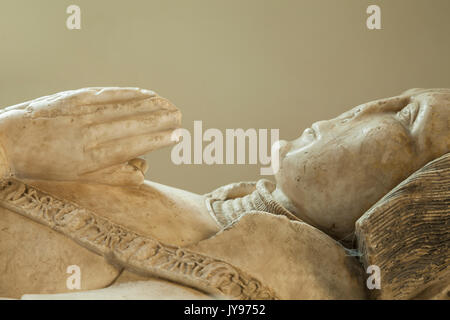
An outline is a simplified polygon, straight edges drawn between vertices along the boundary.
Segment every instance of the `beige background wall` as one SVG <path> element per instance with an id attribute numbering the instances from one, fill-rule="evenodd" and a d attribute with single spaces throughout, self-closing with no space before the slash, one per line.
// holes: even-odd
<path id="1" fill-rule="evenodd" d="M 333 117 L 353 106 L 374 99 L 396 94 L 410 87 L 450 87 L 450 0 L 298 0 L 294 1 L 234 0 L 150 1 L 64 0 L 0 0 L 0 103 L 2 107 L 59 91 L 89 86 L 136 86 L 152 89 L 169 99 L 183 110 L 185 127 L 192 130 L 193 120 L 203 120 L 204 128 L 280 128 L 281 138 L 293 139 L 314 121 Z M 175 166 L 170 162 L 170 148 L 146 156 L 150 163 L 149 179 L 198 192 L 206 192 L 220 185 L 239 180 L 259 179 L 259 167 L 255 165 Z M 369 4 L 381 5 L 383 30 L 371 31 L 366 28 L 366 9 Z M 80 5 L 82 12 L 82 31 L 66 30 L 66 7 L 71 4 Z"/>

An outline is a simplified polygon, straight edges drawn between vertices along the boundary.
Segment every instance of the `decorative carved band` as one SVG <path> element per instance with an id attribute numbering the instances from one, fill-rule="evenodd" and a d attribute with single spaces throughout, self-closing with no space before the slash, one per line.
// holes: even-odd
<path id="1" fill-rule="evenodd" d="M 105 257 L 108 261 L 143 275 L 160 277 L 199 289 L 215 296 L 237 299 L 277 299 L 273 290 L 265 286 L 258 280 L 226 262 L 174 246 L 164 244 L 147 236 L 142 236 L 77 205 L 55 197 L 14 179 L 0 180 L 0 205 L 6 208 L 51 228 L 67 236 L 86 248 Z"/>

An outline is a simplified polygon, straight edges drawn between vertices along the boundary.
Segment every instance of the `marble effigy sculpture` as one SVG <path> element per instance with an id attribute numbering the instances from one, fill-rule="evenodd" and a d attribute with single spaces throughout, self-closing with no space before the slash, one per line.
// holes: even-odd
<path id="1" fill-rule="evenodd" d="M 360 105 L 332 120 L 316 122 L 294 141 L 280 143 L 280 169 L 276 175 L 276 184 L 264 179 L 254 182 L 240 182 L 220 187 L 208 194 L 201 195 L 144 180 L 147 164 L 137 156 L 171 144 L 171 134 L 181 123 L 181 112 L 170 102 L 151 91 L 134 88 L 85 88 L 44 97 L 3 109 L 0 116 L 0 297 L 32 299 L 199 299 L 223 298 L 244 299 L 448 299 L 450 287 L 449 253 L 450 235 L 450 89 L 414 89 L 393 97 Z M 68 265 L 78 265 L 82 273 L 81 290 L 68 290 L 66 283 Z M 366 267 L 377 265 L 381 271 L 381 289 L 368 290 Z"/>

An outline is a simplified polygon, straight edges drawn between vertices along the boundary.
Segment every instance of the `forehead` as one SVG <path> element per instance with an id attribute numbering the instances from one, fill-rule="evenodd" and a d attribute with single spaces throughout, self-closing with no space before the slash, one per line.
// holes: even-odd
<path id="1" fill-rule="evenodd" d="M 396 96 L 394 97 L 386 98 L 373 101 L 359 105 L 341 114 L 338 118 L 345 118 L 359 116 L 363 114 L 377 113 L 386 112 L 398 112 L 403 108 L 408 105 L 409 99 L 408 97 L 400 96 Z"/>
<path id="2" fill-rule="evenodd" d="M 423 122 L 422 126 L 427 127 L 432 131 L 440 131 L 445 132 L 448 136 L 450 128 L 450 89 L 446 92 L 429 92 L 421 94 L 411 97 L 411 100 L 420 105 L 420 113 L 423 118 Z"/>
<path id="3" fill-rule="evenodd" d="M 364 114 L 377 113 L 394 113 L 400 111 L 411 103 L 417 103 L 423 108 L 428 107 L 431 114 L 439 116 L 446 117 L 447 123 L 449 122 L 450 104 L 450 89 L 413 89 L 407 91 L 400 95 L 368 102 L 357 106 L 341 114 L 336 118 L 346 118 L 353 117 Z"/>
<path id="4" fill-rule="evenodd" d="M 421 121 L 416 126 L 414 133 L 420 141 L 420 145 L 425 149 L 429 149 L 436 152 L 440 155 L 450 151 L 450 90 L 438 92 L 428 93 L 420 95 L 414 98 L 419 101 L 421 105 Z"/>

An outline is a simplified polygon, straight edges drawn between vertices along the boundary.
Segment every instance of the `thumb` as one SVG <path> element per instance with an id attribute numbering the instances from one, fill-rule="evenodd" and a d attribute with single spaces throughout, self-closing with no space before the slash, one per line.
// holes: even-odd
<path id="1" fill-rule="evenodd" d="M 79 180 L 82 181 L 102 184 L 120 186 L 138 186 L 144 182 L 145 173 L 148 169 L 148 165 L 144 159 L 135 158 L 125 163 L 108 167 L 84 174 L 79 176 Z"/>

